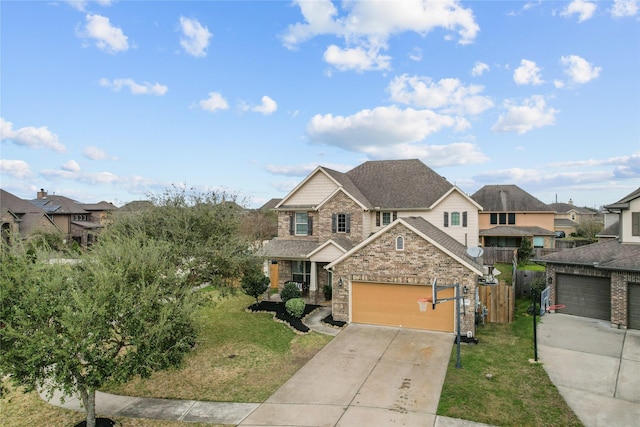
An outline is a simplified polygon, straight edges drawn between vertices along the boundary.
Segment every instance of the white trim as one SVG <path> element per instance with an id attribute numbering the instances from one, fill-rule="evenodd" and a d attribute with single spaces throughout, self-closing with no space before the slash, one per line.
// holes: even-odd
<path id="1" fill-rule="evenodd" d="M 361 203 L 358 199 L 353 196 L 348 192 L 341 186 L 337 187 L 334 191 L 315 207 L 316 210 L 319 210 L 322 206 L 330 201 L 338 192 L 342 192 L 343 193 L 357 204 L 364 210 L 362 211 L 367 211 L 368 209 L 366 206 Z"/>
<path id="2" fill-rule="evenodd" d="M 302 181 L 281 200 L 273 209 L 278 209 L 282 207 L 289 198 L 290 198 L 303 186 L 314 176 L 319 172 L 321 172 L 340 188 L 341 184 L 338 182 L 328 173 L 325 170 L 322 166 L 318 166 Z"/>
<path id="3" fill-rule="evenodd" d="M 434 208 L 450 195 L 452 192 L 456 191 L 475 206 L 476 206 L 479 211 L 483 211 L 484 210 L 482 206 L 469 196 L 464 193 L 461 189 L 454 185 L 454 186 L 429 207 L 430 209 Z"/>

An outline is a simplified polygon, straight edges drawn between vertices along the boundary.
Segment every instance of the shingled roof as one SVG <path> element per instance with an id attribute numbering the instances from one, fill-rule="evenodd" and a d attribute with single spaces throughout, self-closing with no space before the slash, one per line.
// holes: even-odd
<path id="1" fill-rule="evenodd" d="M 19 222 L 19 230 L 22 235 L 26 235 L 35 229 L 41 220 L 51 223 L 52 226 L 55 227 L 51 219 L 43 209 L 0 188 L 0 215 L 3 215 L 7 212 L 11 212 L 16 217 Z"/>
<path id="2" fill-rule="evenodd" d="M 399 208 L 426 208 L 430 207 L 454 186 L 418 159 L 404 160 L 368 161 L 349 171 L 345 174 L 360 191 L 372 207 L 379 207 L 384 209 Z"/>
<path id="3" fill-rule="evenodd" d="M 497 226 L 489 229 L 481 230 L 479 233 L 480 236 L 544 236 L 550 236 L 554 235 L 554 232 L 545 229 L 537 226 Z"/>
<path id="4" fill-rule="evenodd" d="M 555 212 L 552 208 L 515 185 L 485 185 L 470 197 L 483 207 L 484 211 L 495 212 Z"/>
<path id="5" fill-rule="evenodd" d="M 552 203 L 547 205 L 552 209 L 556 211 L 557 213 L 564 214 L 574 211 L 580 214 L 585 215 L 596 215 L 597 211 L 589 208 L 583 207 L 579 207 L 569 203 Z"/>
<path id="6" fill-rule="evenodd" d="M 621 243 L 617 240 L 607 240 L 604 241 L 562 251 L 547 255 L 535 260 L 552 264 L 584 265 L 593 267 L 599 269 L 636 271 L 640 271 L 640 244 L 625 244 Z"/>

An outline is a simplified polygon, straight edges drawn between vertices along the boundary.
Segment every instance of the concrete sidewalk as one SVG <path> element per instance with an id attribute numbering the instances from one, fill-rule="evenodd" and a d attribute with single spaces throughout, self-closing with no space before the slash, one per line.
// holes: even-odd
<path id="1" fill-rule="evenodd" d="M 586 427 L 633 426 L 638 425 L 640 418 L 640 331 L 611 329 L 610 323 L 605 321 L 561 314 L 545 314 L 541 321 L 538 331 L 538 356 L 550 378 L 556 386 L 565 400 Z"/>

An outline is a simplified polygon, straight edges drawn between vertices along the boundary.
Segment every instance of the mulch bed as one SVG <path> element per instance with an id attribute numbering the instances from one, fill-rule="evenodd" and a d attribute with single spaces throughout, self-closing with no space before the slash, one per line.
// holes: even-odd
<path id="1" fill-rule="evenodd" d="M 311 304 L 305 304 L 305 309 L 301 318 L 297 318 L 289 314 L 286 310 L 285 303 L 272 301 L 262 301 L 251 305 L 247 309 L 248 311 L 257 312 L 265 312 L 272 313 L 276 320 L 286 324 L 298 333 L 305 334 L 310 332 L 310 328 L 303 323 L 304 318 L 323 306 L 319 305 Z M 332 320 L 333 318 L 331 314 L 321 320 L 325 325 L 337 328 L 341 328 L 347 323 L 345 322 Z"/>
<path id="2" fill-rule="evenodd" d="M 97 418 L 95 419 L 96 423 L 96 427 L 113 427 L 120 424 L 115 421 L 108 418 Z M 73 427 L 86 427 L 86 420 L 83 421 L 78 423 Z"/>

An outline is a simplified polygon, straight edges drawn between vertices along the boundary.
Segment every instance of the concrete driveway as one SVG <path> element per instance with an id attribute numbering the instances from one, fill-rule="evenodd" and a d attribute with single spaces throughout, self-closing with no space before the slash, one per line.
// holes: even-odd
<path id="1" fill-rule="evenodd" d="M 538 356 L 550 378 L 566 401 L 586 427 L 633 426 L 640 424 L 640 331 L 614 329 L 605 321 L 561 314 L 546 314 L 541 320 L 538 331 Z"/>
<path id="2" fill-rule="evenodd" d="M 384 426 L 392 425 L 434 426 L 439 399 L 454 341 L 452 334 L 356 324 L 350 324 L 265 402 L 242 421 L 241 426 Z"/>

